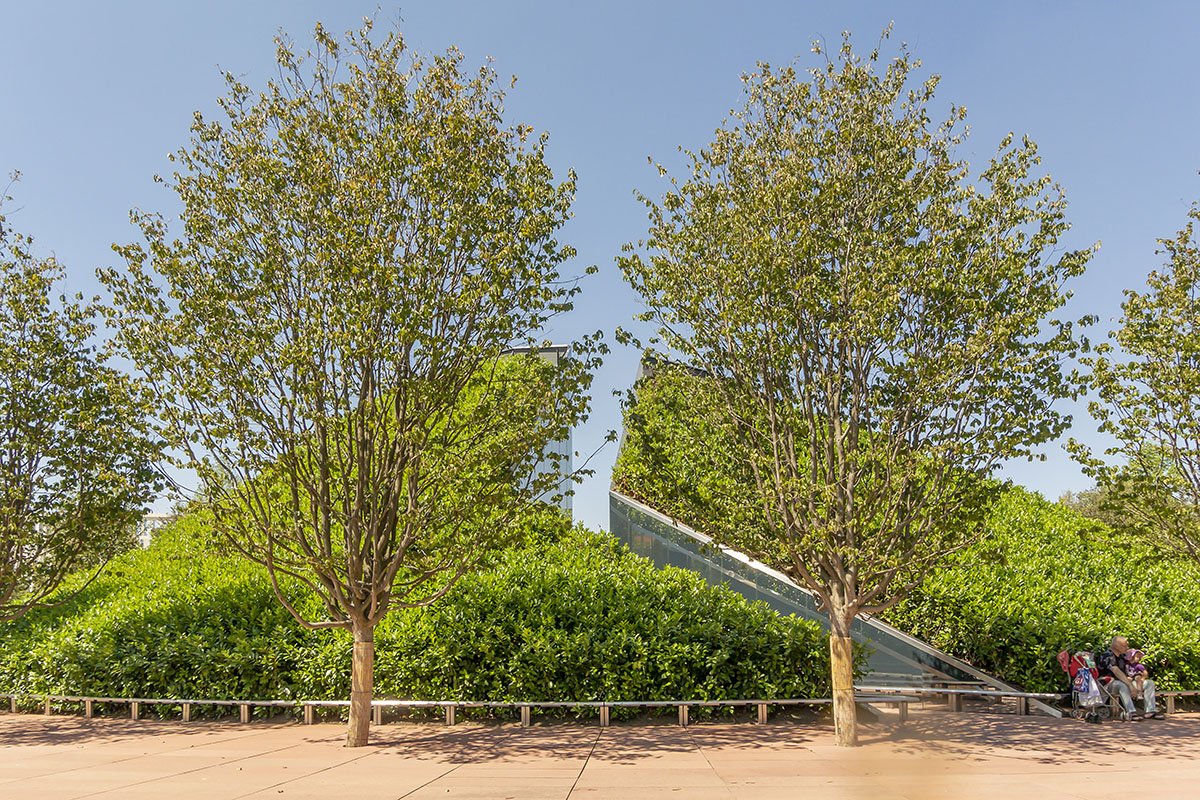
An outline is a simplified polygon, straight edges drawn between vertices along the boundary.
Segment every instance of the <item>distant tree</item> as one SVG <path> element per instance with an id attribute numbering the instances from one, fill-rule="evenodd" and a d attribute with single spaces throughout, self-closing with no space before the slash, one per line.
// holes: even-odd
<path id="1" fill-rule="evenodd" d="M 1074 393 L 1061 364 L 1076 348 L 1073 324 L 1049 319 L 1066 301 L 1063 283 L 1083 271 L 1091 251 L 1055 251 L 1066 225 L 1064 197 L 1048 178 L 1031 174 L 1040 162 L 1033 142 L 1005 137 L 996 156 L 974 183 L 956 152 L 966 111 L 953 105 L 945 122 L 935 125 L 928 116 L 938 78 L 911 87 L 910 74 L 920 65 L 905 51 L 881 64 L 879 51 L 857 57 L 846 35 L 837 58 L 805 77 L 766 65 L 745 78 L 747 99 L 706 148 L 688 154 L 689 168 L 658 203 L 649 199 L 650 237 L 619 260 L 626 276 L 650 308 L 642 319 L 657 322 L 661 347 L 712 375 L 724 423 L 735 431 L 766 522 L 756 553 L 815 593 L 829 614 L 835 725 L 839 745 L 856 744 L 851 625 L 857 614 L 882 612 L 901 600 L 943 557 L 976 539 L 1000 486 L 991 476 L 1002 461 L 1032 454 L 1031 446 L 1059 435 L 1067 421 L 1052 402 Z"/>
<path id="2" fill-rule="evenodd" d="M 1064 492 L 1058 499 L 1059 504 L 1075 511 L 1084 517 L 1101 522 L 1111 527 L 1118 527 L 1121 522 L 1119 516 L 1112 510 L 1105 489 L 1099 486 L 1075 492 L 1071 491 Z"/>
<path id="3" fill-rule="evenodd" d="M 81 298 L 54 294 L 65 273 L 54 257 L 36 257 L 31 237 L 17 233 L 0 214 L 0 620 L 11 620 L 44 603 L 71 571 L 102 566 L 114 554 L 131 546 L 138 520 L 157 489 L 157 448 L 148 433 L 146 399 L 128 377 L 107 366 L 95 340 L 94 308 Z"/>
<path id="4" fill-rule="evenodd" d="M 349 629 L 354 640 L 348 745 L 367 744 L 373 686 L 374 630 L 390 608 L 425 605 L 443 596 L 487 548 L 503 541 L 523 510 L 559 491 L 558 457 L 549 447 L 587 416 L 589 379 L 604 347 L 587 337 L 555 368 L 533 356 L 501 358 L 511 346 L 537 346 L 548 319 L 571 308 L 575 282 L 561 279 L 558 267 L 575 252 L 554 238 L 570 213 L 575 176 L 556 184 L 539 138 L 526 126 L 504 127 L 502 92 L 490 67 L 467 73 L 457 50 L 426 60 L 411 55 L 396 32 L 376 42 L 369 23 L 342 43 L 317 25 L 314 48 L 300 56 L 286 39 L 277 41 L 278 78 L 257 95 L 230 73 L 221 122 L 196 116 L 191 144 L 173 157 L 179 168 L 169 182 L 182 204 L 182 237 L 173 239 L 159 216 L 136 216 L 148 244 L 119 247 L 129 272 L 106 271 L 122 343 L 158 393 L 163 431 L 198 475 L 219 532 L 242 554 L 266 566 L 279 601 L 306 627 Z M 321 613 L 308 614 L 303 598 L 287 593 L 290 577 L 318 599 Z"/>
<path id="5" fill-rule="evenodd" d="M 1084 361 L 1091 369 L 1091 381 L 1100 399 L 1089 406 L 1101 429 L 1117 441 L 1100 456 L 1081 442 L 1072 439 L 1069 448 L 1103 491 L 1103 507 L 1119 529 L 1139 532 L 1171 554 L 1181 554 L 1200 562 L 1200 247 L 1193 227 L 1200 218 L 1200 207 L 1192 207 L 1187 225 L 1172 238 L 1159 240 L 1167 260 L 1166 269 L 1149 273 L 1146 291 L 1126 290 L 1120 327 L 1110 335 L 1116 346 L 1106 342 Z"/>

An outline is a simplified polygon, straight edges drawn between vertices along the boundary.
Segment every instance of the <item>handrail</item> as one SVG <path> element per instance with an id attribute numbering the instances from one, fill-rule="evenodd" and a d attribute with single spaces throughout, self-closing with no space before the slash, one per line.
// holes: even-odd
<path id="1" fill-rule="evenodd" d="M 905 686 L 903 691 L 915 694 L 982 696 L 1032 699 L 1041 700 L 1060 700 L 1070 697 L 1068 693 L 1059 692 L 1055 693 L 1026 692 L 1015 690 L 980 689 L 970 688 L 946 688 L 915 686 Z M 880 686 L 858 686 L 855 690 L 866 692 L 895 692 L 897 687 Z"/>
<path id="2" fill-rule="evenodd" d="M 572 708 L 697 706 L 781 705 L 831 703 L 833 698 L 763 698 L 700 700 L 563 701 L 485 701 L 463 700 L 420 700 L 381 698 L 371 700 L 372 707 L 446 707 L 513 708 L 522 706 Z M 36 693 L 0 693 L 0 698 L 15 700 L 32 700 L 56 702 L 72 702 L 137 703 L 149 705 L 179 705 L 186 703 L 194 705 L 299 707 L 307 705 L 322 707 L 343 707 L 351 705 L 349 700 L 304 700 L 218 699 L 196 698 L 129 698 L 74 695 L 48 695 Z M 883 702 L 883 696 L 892 699 L 916 693 L 921 690 L 904 687 L 901 692 L 894 687 L 856 687 L 856 691 L 869 693 L 856 698 L 857 702 Z"/>
<path id="3" fill-rule="evenodd" d="M 382 721 L 381 712 L 383 708 L 442 708 L 448 725 L 454 725 L 457 708 L 506 708 L 519 710 L 523 728 L 530 726 L 532 709 L 553 708 L 594 708 L 599 710 L 601 727 L 609 726 L 611 708 L 678 708 L 679 725 L 688 725 L 690 708 L 703 707 L 753 706 L 757 709 L 757 722 L 767 722 L 769 706 L 810 705 L 832 704 L 832 698 L 786 698 L 764 699 L 591 701 L 482 701 L 460 700 L 413 700 L 383 698 L 371 700 L 372 714 L 377 725 Z M 0 698 L 10 699 L 10 712 L 17 713 L 19 700 L 37 700 L 43 705 L 44 715 L 52 715 L 52 703 L 81 702 L 85 703 L 85 717 L 92 718 L 95 702 L 129 704 L 131 719 L 139 719 L 141 704 L 182 706 L 183 721 L 190 721 L 192 705 L 239 706 L 241 723 L 249 723 L 251 707 L 289 707 L 302 711 L 305 725 L 315 722 L 315 708 L 344 707 L 350 706 L 350 700 L 240 700 L 218 699 L 94 697 L 78 695 L 48 695 L 24 693 L 0 693 Z M 907 719 L 907 704 L 920 701 L 920 697 L 888 691 L 855 695 L 854 702 L 866 705 L 877 704 L 897 705 L 901 723 Z"/>

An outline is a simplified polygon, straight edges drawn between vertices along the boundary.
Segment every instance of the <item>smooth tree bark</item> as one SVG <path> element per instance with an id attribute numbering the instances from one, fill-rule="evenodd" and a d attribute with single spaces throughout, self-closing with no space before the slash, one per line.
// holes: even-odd
<path id="1" fill-rule="evenodd" d="M 32 238 L 19 233 L 0 214 L 0 621 L 14 619 L 57 598 L 50 598 L 73 571 L 85 571 L 73 585 L 78 589 L 115 554 L 136 545 L 137 522 L 159 487 L 156 442 L 149 432 L 147 399 L 129 377 L 109 367 L 96 342 L 96 309 L 81 297 L 56 294 L 64 279 L 64 270 L 53 257 L 37 257 Z"/>
<path id="2" fill-rule="evenodd" d="M 503 94 L 490 67 L 469 72 L 455 49 L 427 60 L 410 55 L 397 32 L 377 38 L 369 25 L 339 41 L 318 25 L 312 50 L 300 56 L 286 39 L 278 42 L 279 77 L 257 95 L 230 73 L 220 121 L 196 115 L 191 143 L 173 157 L 178 169 L 168 181 L 184 208 L 178 234 L 160 216 L 134 215 L 147 241 L 118 248 L 129 269 L 105 271 L 121 342 L 158 394 L 162 431 L 201 480 L 200 501 L 211 507 L 218 530 L 239 553 L 266 566 L 277 598 L 304 626 L 347 629 L 353 636 L 349 746 L 368 743 L 376 627 L 390 608 L 428 605 L 444 595 L 486 549 L 508 540 L 517 518 L 563 491 L 562 459 L 552 447 L 587 415 L 589 378 L 604 348 L 597 337 L 585 337 L 555 366 L 537 356 L 548 321 L 571 308 L 577 285 L 558 271 L 574 251 L 554 238 L 570 212 L 575 176 L 557 184 L 543 154 L 546 138 L 503 121 Z M 515 347 L 532 349 L 524 355 L 504 355 Z"/>
<path id="3" fill-rule="evenodd" d="M 855 55 L 848 34 L 839 52 L 806 75 L 765 65 L 745 77 L 746 99 L 703 150 L 689 153 L 681 177 L 659 166 L 671 185 L 661 200 L 648 200 L 649 235 L 620 258 L 621 269 L 649 307 L 642 319 L 657 323 L 659 356 L 677 358 L 711 376 L 722 423 L 736 432 L 737 462 L 751 476 L 764 522 L 760 529 L 709 532 L 775 565 L 816 594 L 829 616 L 834 713 L 839 745 L 856 744 L 851 623 L 861 613 L 881 613 L 900 600 L 947 555 L 980 537 L 986 508 L 1001 488 L 991 475 L 1004 460 L 1033 455 L 1033 446 L 1059 435 L 1068 421 L 1052 404 L 1077 390 L 1063 363 L 1077 348 L 1074 324 L 1051 318 L 1065 302 L 1064 282 L 1082 272 L 1091 252 L 1061 249 L 1066 201 L 1046 176 L 1035 175 L 1039 161 L 1034 143 L 1007 136 L 986 168 L 974 178 L 957 155 L 966 111 L 953 105 L 940 125 L 929 118 L 938 78 L 914 81 L 918 65 L 903 47 L 895 57 Z"/>
<path id="4" fill-rule="evenodd" d="M 1200 247 L 1194 227 L 1200 219 L 1200 207 L 1192 206 L 1186 225 L 1171 238 L 1160 240 L 1161 252 L 1168 258 L 1164 269 L 1150 272 L 1144 291 L 1126 290 L 1119 327 L 1110 334 L 1114 342 L 1102 344 L 1083 361 L 1091 368 L 1090 382 L 1100 398 L 1089 406 L 1103 433 L 1112 436 L 1116 443 L 1100 455 L 1084 443 L 1072 439 L 1069 448 L 1097 483 L 1095 494 L 1100 517 L 1114 528 L 1155 544 L 1169 556 L 1181 555 L 1200 563 Z"/>
<path id="5" fill-rule="evenodd" d="M 349 732 L 348 745 L 353 746 L 360 743 L 365 745 L 368 740 L 373 694 L 374 644 L 374 626 L 360 622 L 352 626 L 353 640 Z"/>

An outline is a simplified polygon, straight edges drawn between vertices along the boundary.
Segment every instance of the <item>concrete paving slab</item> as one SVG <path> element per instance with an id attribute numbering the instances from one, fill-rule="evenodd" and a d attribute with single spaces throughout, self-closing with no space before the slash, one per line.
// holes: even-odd
<path id="1" fill-rule="evenodd" d="M 345 749 L 342 725 L 188 723 L 0 714 L 0 798 L 7 800 L 224 800 L 353 797 L 357 800 L 412 798 L 581 798 L 635 800 L 646 798 L 793 798 L 800 795 L 865 800 L 1010 800 L 1014 796 L 1090 798 L 1130 791 L 1171 799 L 1200 795 L 1200 715 L 1179 715 L 1167 721 L 1096 726 L 1069 720 L 932 711 L 914 714 L 907 725 L 865 725 L 860 748 L 849 750 L 835 746 L 828 726 L 790 723 L 709 723 L 684 729 L 666 725 L 598 727 L 552 724 L 532 726 L 463 723 L 457 726 L 398 724 L 377 727 L 369 748 Z"/>

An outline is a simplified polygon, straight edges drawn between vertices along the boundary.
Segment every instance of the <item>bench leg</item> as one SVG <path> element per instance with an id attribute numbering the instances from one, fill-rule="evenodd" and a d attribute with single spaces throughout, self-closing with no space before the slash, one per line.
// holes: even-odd
<path id="1" fill-rule="evenodd" d="M 606 728 L 610 726 L 610 710 L 608 706 L 600 706 L 600 725 L 602 728 Z"/>
<path id="2" fill-rule="evenodd" d="M 314 724 L 314 707 L 309 704 L 303 704 L 303 724 L 310 725 Z"/>
<path id="3" fill-rule="evenodd" d="M 767 704 L 757 704 L 757 722 L 760 724 L 765 724 L 768 720 L 768 708 Z"/>
<path id="4" fill-rule="evenodd" d="M 89 719 L 93 717 L 93 700 L 89 698 L 84 700 L 85 713 L 85 717 Z"/>
<path id="5" fill-rule="evenodd" d="M 48 697 L 44 702 L 44 715 L 48 716 L 52 715 L 52 706 L 51 701 Z"/>
<path id="6" fill-rule="evenodd" d="M 688 707 L 684 705 L 680 705 L 678 710 L 679 724 L 682 728 L 688 726 L 689 722 L 689 711 Z"/>
<path id="7" fill-rule="evenodd" d="M 1169 694 L 1166 698 L 1166 709 L 1168 714 L 1175 714 L 1175 697 Z"/>
<path id="8" fill-rule="evenodd" d="M 17 711 L 17 700 L 15 696 L 10 697 L 10 712 L 15 714 Z"/>
<path id="9" fill-rule="evenodd" d="M 130 716 L 131 720 L 138 720 L 140 715 L 140 704 L 136 701 L 132 701 L 130 704 Z"/>
<path id="10" fill-rule="evenodd" d="M 453 706 L 447 706 L 445 709 L 445 724 L 448 726 L 452 726 L 456 724 L 456 708 Z"/>
<path id="11" fill-rule="evenodd" d="M 239 717 L 241 724 L 248 724 L 250 720 L 250 713 L 249 704 L 243 703 L 239 705 Z"/>
<path id="12" fill-rule="evenodd" d="M 378 725 L 382 725 L 382 706 L 374 706 L 372 710 L 372 718 L 373 724 Z"/>
<path id="13" fill-rule="evenodd" d="M 520 721 L 521 727 L 530 727 L 531 723 L 531 712 L 529 706 L 525 705 L 520 707 Z"/>

